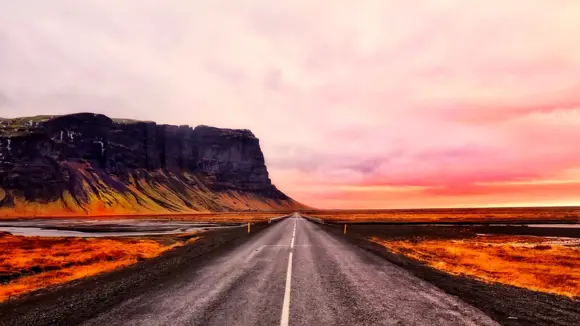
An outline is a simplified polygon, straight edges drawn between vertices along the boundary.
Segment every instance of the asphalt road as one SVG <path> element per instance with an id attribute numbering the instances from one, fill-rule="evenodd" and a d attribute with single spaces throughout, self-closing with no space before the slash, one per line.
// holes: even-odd
<path id="1" fill-rule="evenodd" d="M 295 215 L 267 228 L 241 245 L 211 260 L 201 268 L 192 268 L 175 279 L 166 286 L 127 300 L 83 324 L 85 325 L 331 325 L 498 325 L 493 320 L 480 311 L 381 258 L 323 230 L 320 226 Z"/>

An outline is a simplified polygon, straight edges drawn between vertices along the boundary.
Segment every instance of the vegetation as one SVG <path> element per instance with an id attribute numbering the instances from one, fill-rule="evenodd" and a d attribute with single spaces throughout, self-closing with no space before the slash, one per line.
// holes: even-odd
<path id="1" fill-rule="evenodd" d="M 23 136 L 28 134 L 32 131 L 40 127 L 42 123 L 57 117 L 59 117 L 55 115 L 40 115 L 36 116 L 28 117 L 6 118 L 0 118 L 0 136 L 13 137 Z M 113 119 L 114 122 L 120 124 L 131 124 L 143 122 L 151 122 L 149 121 L 144 121 L 129 119 Z"/>
<path id="2" fill-rule="evenodd" d="M 193 235 L 184 235 L 171 238 L 165 237 L 157 239 L 117 238 L 95 238 L 91 239 L 55 237 L 30 237 L 14 236 L 7 233 L 0 233 L 0 302 L 14 296 L 33 291 L 42 288 L 97 274 L 132 264 L 144 259 L 155 257 L 168 250 L 199 239 Z"/>
<path id="3" fill-rule="evenodd" d="M 153 121 L 138 120 L 130 119 L 115 118 L 114 117 L 113 122 L 120 124 L 127 124 L 144 123 L 153 123 Z"/>
<path id="4" fill-rule="evenodd" d="M 74 191 L 64 191 L 58 199 L 47 202 L 33 201 L 27 200 L 20 194 L 6 190 L 7 195 L 12 195 L 11 205 L 0 206 L 0 218 L 45 217 L 98 217 L 155 216 L 164 217 L 168 214 L 172 216 L 180 216 L 185 219 L 197 219 L 198 212 L 219 211 L 225 208 L 235 211 L 249 211 L 247 210 L 271 211 L 265 215 L 276 218 L 275 207 L 287 212 L 292 209 L 275 200 L 255 194 L 238 190 L 231 190 L 216 192 L 205 187 L 197 174 L 185 172 L 178 176 L 163 170 L 148 171 L 137 169 L 128 181 L 121 181 L 111 174 L 108 178 L 118 182 L 109 182 L 88 163 L 76 162 L 65 162 L 64 164 L 71 170 L 76 170 L 77 180 L 81 187 L 75 187 Z M 256 220 L 251 214 L 240 219 L 250 218 Z"/>
<path id="5" fill-rule="evenodd" d="M 10 119 L 0 118 L 0 136 L 11 137 L 16 137 L 26 135 L 40 126 L 40 123 L 47 121 L 55 117 L 54 116 L 44 115 L 38 115 L 40 116 L 28 117 L 22 117 L 14 118 Z"/>
<path id="6" fill-rule="evenodd" d="M 496 282 L 543 292 L 573 297 L 580 297 L 580 239 L 571 239 L 563 238 L 557 239 L 532 236 L 514 236 L 492 235 L 456 240 L 426 239 L 386 240 L 372 236 L 371 241 L 382 245 L 392 252 L 410 257 L 437 269 L 456 275 L 462 275 L 489 282 Z"/>
<path id="7" fill-rule="evenodd" d="M 580 208 L 576 207 L 527 207 L 525 208 L 482 208 L 448 209 L 424 209 L 392 210 L 369 210 L 347 211 L 331 211 L 327 210 L 307 212 L 304 214 L 332 222 L 343 222 L 347 223 L 352 222 L 494 222 L 498 223 L 507 222 L 519 222 L 523 223 L 530 222 L 540 222 L 553 221 L 577 223 L 580 219 Z"/>

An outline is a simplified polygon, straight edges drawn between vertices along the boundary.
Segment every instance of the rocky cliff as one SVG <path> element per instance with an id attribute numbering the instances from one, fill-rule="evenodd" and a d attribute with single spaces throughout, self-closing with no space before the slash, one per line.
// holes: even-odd
<path id="1" fill-rule="evenodd" d="M 302 206 L 278 190 L 270 181 L 258 139 L 248 130 L 221 129 L 204 126 L 192 128 L 188 126 L 159 125 L 153 122 L 113 119 L 100 114 L 81 113 L 63 116 L 40 116 L 28 118 L 0 119 L 0 216 L 92 215 L 247 210 L 285 210 L 298 209 Z"/>

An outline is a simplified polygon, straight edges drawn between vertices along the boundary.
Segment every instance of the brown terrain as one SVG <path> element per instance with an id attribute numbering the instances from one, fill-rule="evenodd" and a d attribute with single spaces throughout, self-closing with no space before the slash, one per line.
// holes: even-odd
<path id="1" fill-rule="evenodd" d="M 427 223 L 431 222 L 470 223 L 547 223 L 551 222 L 560 223 L 580 223 L 580 207 L 515 207 L 513 208 L 466 208 L 444 209 L 409 209 L 375 210 L 303 210 L 304 215 L 313 216 L 334 223 L 365 223 L 369 222 L 388 223 Z"/>
<path id="2" fill-rule="evenodd" d="M 242 211 L 240 212 L 222 212 L 172 213 L 155 215 L 147 214 L 127 214 L 105 215 L 56 215 L 21 217 L 9 217 L 7 216 L 0 218 L 0 221 L 33 221 L 36 219 L 49 219 L 57 220 L 64 219 L 73 221 L 92 220 L 103 221 L 103 222 L 123 219 L 136 220 L 181 221 L 209 222 L 222 223 L 235 223 L 260 222 L 267 221 L 274 217 L 288 214 L 288 211 Z"/>

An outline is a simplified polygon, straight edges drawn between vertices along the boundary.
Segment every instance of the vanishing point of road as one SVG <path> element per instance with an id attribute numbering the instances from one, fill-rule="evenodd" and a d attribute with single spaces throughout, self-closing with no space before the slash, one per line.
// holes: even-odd
<path id="1" fill-rule="evenodd" d="M 124 301 L 87 322 L 83 325 L 284 325 L 498 325 L 492 319 L 477 309 L 418 278 L 392 263 L 323 230 L 321 226 L 307 220 L 296 213 L 290 217 L 263 230 L 241 245 L 211 260 L 202 267 L 193 267 L 166 286 Z"/>

